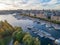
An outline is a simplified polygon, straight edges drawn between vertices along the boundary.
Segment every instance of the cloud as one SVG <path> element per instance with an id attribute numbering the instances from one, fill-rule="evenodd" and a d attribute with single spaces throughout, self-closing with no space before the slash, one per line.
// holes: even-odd
<path id="1" fill-rule="evenodd" d="M 50 0 L 40 0 L 41 3 L 46 3 L 52 1 Z"/>
<path id="2" fill-rule="evenodd" d="M 10 9 L 12 7 L 17 9 L 17 8 L 22 9 L 60 9 L 59 6 L 60 8 L 60 0 L 0 0 L 0 4 L 1 4 L 5 5 L 0 8 L 5 7 L 3 8 L 8 7 Z M 12 6 L 10 7 L 8 6 Z"/>

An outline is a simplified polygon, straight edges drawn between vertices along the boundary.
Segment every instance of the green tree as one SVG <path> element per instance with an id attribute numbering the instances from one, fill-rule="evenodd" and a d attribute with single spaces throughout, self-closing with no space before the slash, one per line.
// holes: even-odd
<path id="1" fill-rule="evenodd" d="M 15 40 L 14 45 L 20 45 L 18 41 L 16 41 Z"/>
<path id="2" fill-rule="evenodd" d="M 34 38 L 34 44 L 32 45 L 40 45 L 40 42 L 38 38 Z"/>
<path id="3" fill-rule="evenodd" d="M 22 39 L 24 35 L 22 31 L 20 33 L 19 31 L 16 35 L 16 40 L 21 41 L 22 41 Z"/>
<path id="4" fill-rule="evenodd" d="M 32 45 L 33 39 L 31 35 L 30 34 L 26 34 L 23 39 L 23 41 L 24 45 Z"/>
<path id="5" fill-rule="evenodd" d="M 21 42 L 22 42 L 22 40 L 24 36 L 24 32 L 20 31 L 16 31 L 15 33 L 14 31 L 13 38 L 13 39 L 18 41 Z"/>
<path id="6" fill-rule="evenodd" d="M 23 31 L 21 27 L 16 27 L 15 25 L 15 31 Z"/>
<path id="7" fill-rule="evenodd" d="M 49 43 L 48 45 L 50 45 Z"/>

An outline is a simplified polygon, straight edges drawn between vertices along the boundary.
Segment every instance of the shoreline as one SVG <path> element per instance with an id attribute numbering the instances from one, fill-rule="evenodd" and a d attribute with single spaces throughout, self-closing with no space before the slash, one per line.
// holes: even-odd
<path id="1" fill-rule="evenodd" d="M 26 16 L 39 19 L 50 22 L 56 24 L 60 24 L 60 21 L 53 20 L 49 19 L 41 18 L 34 16 L 24 15 L 22 16 Z"/>

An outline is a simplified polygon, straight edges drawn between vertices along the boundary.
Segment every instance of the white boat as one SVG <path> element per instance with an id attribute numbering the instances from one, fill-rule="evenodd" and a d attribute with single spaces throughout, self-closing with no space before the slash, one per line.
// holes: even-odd
<path id="1" fill-rule="evenodd" d="M 57 45 L 60 45 L 60 39 L 56 39 L 55 42 Z"/>

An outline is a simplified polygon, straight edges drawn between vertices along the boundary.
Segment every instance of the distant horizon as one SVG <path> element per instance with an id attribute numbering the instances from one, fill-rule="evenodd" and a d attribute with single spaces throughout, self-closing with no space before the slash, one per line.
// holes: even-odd
<path id="1" fill-rule="evenodd" d="M 19 10 L 17 9 L 24 10 L 60 10 L 60 9 L 25 9 L 15 8 L 13 9 L 0 9 L 1 10 Z"/>

